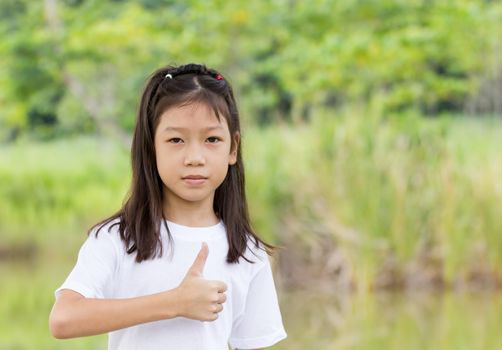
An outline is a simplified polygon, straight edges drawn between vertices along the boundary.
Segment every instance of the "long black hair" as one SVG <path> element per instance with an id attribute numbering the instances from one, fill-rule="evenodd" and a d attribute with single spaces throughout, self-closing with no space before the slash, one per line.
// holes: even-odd
<path id="1" fill-rule="evenodd" d="M 237 163 L 230 165 L 224 181 L 215 191 L 213 207 L 216 215 L 225 223 L 229 248 L 227 256 L 227 263 L 237 263 L 241 257 L 250 262 L 244 255 L 249 240 L 271 255 L 276 248 L 260 239 L 251 227 L 245 191 L 244 167 L 241 152 L 241 142 L 236 141 L 233 136 L 241 133 L 239 114 L 231 85 L 220 73 L 203 65 L 195 64 L 188 64 L 180 66 L 167 66 L 159 69 L 150 76 L 142 95 L 135 127 L 131 150 L 132 174 L 132 181 L 128 197 L 120 210 L 110 217 L 93 226 L 89 232 L 96 228 L 96 236 L 104 225 L 114 221 L 110 228 L 118 224 L 120 236 L 126 247 L 128 254 L 136 253 L 136 261 L 141 262 L 162 254 L 162 247 L 160 235 L 161 222 L 165 224 L 170 242 L 173 242 L 163 214 L 163 184 L 157 170 L 155 153 L 154 136 L 161 114 L 169 108 L 199 102 L 206 103 L 215 113 L 219 120 L 222 116 L 226 119 L 232 140 L 232 148 L 237 147 Z"/>

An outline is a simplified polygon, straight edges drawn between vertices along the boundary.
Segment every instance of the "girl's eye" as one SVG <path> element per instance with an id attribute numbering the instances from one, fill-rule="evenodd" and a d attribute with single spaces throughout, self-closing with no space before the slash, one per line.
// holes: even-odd
<path id="1" fill-rule="evenodd" d="M 210 143 L 216 143 L 220 141 L 221 141 L 221 139 L 217 137 L 210 137 L 206 140 Z"/>
<path id="2" fill-rule="evenodd" d="M 180 138 L 172 138 L 168 140 L 169 143 L 178 144 L 182 143 L 184 141 Z"/>

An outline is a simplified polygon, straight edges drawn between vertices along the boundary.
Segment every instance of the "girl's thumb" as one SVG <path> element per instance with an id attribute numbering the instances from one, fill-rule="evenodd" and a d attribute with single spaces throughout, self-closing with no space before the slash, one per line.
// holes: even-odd
<path id="1" fill-rule="evenodd" d="M 201 248 L 192 265 L 188 271 L 193 272 L 202 275 L 203 273 L 204 268 L 209 252 L 208 246 L 206 242 L 203 242 Z"/>

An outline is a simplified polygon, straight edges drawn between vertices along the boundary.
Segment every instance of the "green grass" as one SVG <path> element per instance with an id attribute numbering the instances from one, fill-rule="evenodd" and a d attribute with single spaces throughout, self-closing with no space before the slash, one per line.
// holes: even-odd
<path id="1" fill-rule="evenodd" d="M 127 152 L 121 149 L 115 144 L 94 139 L 81 138 L 64 140 L 51 143 L 23 143 L 2 148 L 0 152 L 0 195 L 2 199 L 0 203 L 0 242 L 6 241 L 20 244 L 29 241 L 48 246 L 52 242 L 64 238 L 68 232 L 81 231 L 99 219 L 118 209 L 125 195 L 130 178 Z"/>

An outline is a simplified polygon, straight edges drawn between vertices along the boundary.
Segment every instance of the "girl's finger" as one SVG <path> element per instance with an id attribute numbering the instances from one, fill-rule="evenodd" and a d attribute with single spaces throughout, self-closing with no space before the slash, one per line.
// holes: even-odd
<path id="1" fill-rule="evenodd" d="M 225 302 L 227 298 L 226 299 L 226 294 L 222 293 L 219 293 L 219 298 L 218 303 L 221 304 Z"/>
<path id="2" fill-rule="evenodd" d="M 220 304 L 215 304 L 214 313 L 218 313 L 222 311 L 223 310 L 223 306 Z"/>
<path id="3" fill-rule="evenodd" d="M 227 289 L 227 287 L 226 283 L 225 283 L 221 281 L 215 281 L 215 285 L 219 293 L 222 293 L 226 291 Z"/>

